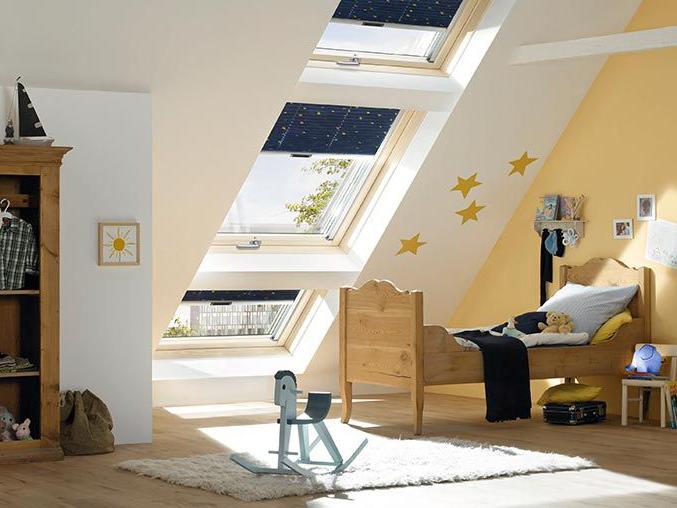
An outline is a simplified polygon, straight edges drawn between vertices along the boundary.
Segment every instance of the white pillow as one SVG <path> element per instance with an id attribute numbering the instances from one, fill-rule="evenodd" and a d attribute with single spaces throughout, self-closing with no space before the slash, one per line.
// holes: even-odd
<path id="1" fill-rule="evenodd" d="M 567 314 L 572 318 L 575 332 L 585 332 L 592 338 L 596 331 L 610 318 L 626 309 L 638 289 L 638 285 L 605 287 L 586 286 L 572 283 L 568 283 L 539 308 L 538 311 L 555 311 Z"/>

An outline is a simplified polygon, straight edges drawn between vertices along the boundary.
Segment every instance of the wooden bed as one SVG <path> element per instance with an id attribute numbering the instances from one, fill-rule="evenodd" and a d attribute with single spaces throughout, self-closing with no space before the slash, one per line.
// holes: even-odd
<path id="1" fill-rule="evenodd" d="M 480 351 L 461 347 L 443 326 L 424 325 L 423 312 L 423 295 L 421 291 L 401 291 L 389 281 L 371 280 L 359 288 L 340 288 L 340 378 L 342 401 L 342 422 L 348 423 L 352 407 L 352 383 L 359 382 L 389 386 L 410 390 L 414 410 L 413 427 L 415 435 L 421 434 L 425 386 L 484 382 L 483 363 Z M 560 287 L 567 282 L 598 286 L 616 286 L 638 284 L 639 290 L 629 306 L 634 321 L 623 326 L 612 340 L 597 345 L 532 348 L 528 352 L 531 379 L 572 378 L 595 375 L 618 375 L 630 361 L 636 344 L 651 341 L 651 281 L 649 268 L 630 268 L 617 260 L 606 258 L 595 258 L 580 266 L 561 266 L 560 271 Z"/>

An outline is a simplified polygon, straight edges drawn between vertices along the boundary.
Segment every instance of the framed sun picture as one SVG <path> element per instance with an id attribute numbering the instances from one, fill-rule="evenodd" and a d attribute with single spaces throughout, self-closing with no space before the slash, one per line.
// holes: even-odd
<path id="1" fill-rule="evenodd" d="M 98 224 L 98 262 L 99 266 L 120 266 L 139 265 L 140 261 L 140 224 L 132 222 L 107 222 Z"/>

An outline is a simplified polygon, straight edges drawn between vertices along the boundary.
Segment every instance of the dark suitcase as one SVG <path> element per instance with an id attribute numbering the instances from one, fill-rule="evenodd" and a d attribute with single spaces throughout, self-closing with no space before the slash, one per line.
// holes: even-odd
<path id="1" fill-rule="evenodd" d="M 566 425 L 576 425 L 588 423 L 595 423 L 605 420 L 606 416 L 606 401 L 590 401 L 588 402 L 582 402 L 563 404 L 546 404 L 543 408 L 543 412 L 544 420 L 548 423 Z"/>

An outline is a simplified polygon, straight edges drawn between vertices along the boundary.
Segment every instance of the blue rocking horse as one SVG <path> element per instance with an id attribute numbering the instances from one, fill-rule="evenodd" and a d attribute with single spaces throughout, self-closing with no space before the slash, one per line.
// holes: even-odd
<path id="1" fill-rule="evenodd" d="M 364 440 L 348 459 L 344 461 L 323 420 L 327 415 L 331 407 L 331 393 L 325 392 L 309 392 L 306 408 L 302 414 L 297 415 L 297 396 L 303 392 L 297 389 L 297 381 L 295 375 L 291 371 L 283 370 L 275 374 L 275 382 L 274 401 L 275 405 L 280 406 L 279 431 L 279 441 L 278 450 L 269 452 L 278 455 L 277 468 L 261 467 L 250 462 L 239 454 L 231 454 L 231 460 L 253 473 L 262 474 L 298 474 L 310 477 L 313 473 L 300 465 L 311 465 L 334 466 L 332 474 L 339 474 L 349 466 L 366 446 L 368 439 Z M 315 461 L 310 458 L 311 453 L 318 443 L 322 443 L 331 457 L 331 461 Z M 293 452 L 288 449 L 293 426 L 297 426 L 299 443 L 299 452 Z M 312 425 L 317 435 L 313 442 L 309 442 L 309 429 Z M 289 459 L 294 455 L 300 456 L 296 461 Z"/>

